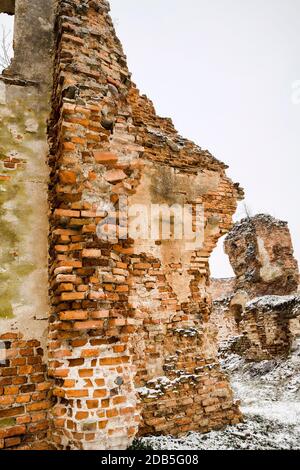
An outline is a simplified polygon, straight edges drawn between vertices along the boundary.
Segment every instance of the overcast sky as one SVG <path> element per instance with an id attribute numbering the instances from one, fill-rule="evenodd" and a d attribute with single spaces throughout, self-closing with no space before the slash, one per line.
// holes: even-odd
<path id="1" fill-rule="evenodd" d="M 240 182 L 246 192 L 246 203 L 252 214 L 265 212 L 289 222 L 297 257 L 300 258 L 299 209 L 300 104 L 292 103 L 292 86 L 300 77 L 300 0 L 184 0 L 111 0 L 112 16 L 127 55 L 129 65 L 139 89 L 153 100 L 158 113 L 172 118 L 179 132 L 185 137 L 192 139 L 203 148 L 209 149 L 216 157 L 229 165 L 228 175 L 236 182 Z M 212 274 L 217 277 L 231 276 L 232 270 L 220 244 L 211 261 Z M 237 220 L 245 214 L 241 206 L 236 215 Z"/>
<path id="2" fill-rule="evenodd" d="M 153 100 L 158 113 L 163 116 L 171 116 L 180 134 L 193 140 L 202 147 L 210 150 L 216 157 L 229 165 L 228 175 L 245 187 L 247 204 L 252 214 L 266 212 L 289 222 L 298 259 L 300 255 L 299 218 L 300 156 L 300 104 L 292 104 L 292 84 L 300 78 L 300 0 L 184 0 L 111 0 L 112 16 L 116 21 L 116 27 L 128 58 L 129 65 L 139 89 Z M 221 244 L 211 260 L 212 274 L 217 277 L 231 275 L 232 271 Z M 241 206 L 237 214 L 238 219 L 245 214 Z"/>

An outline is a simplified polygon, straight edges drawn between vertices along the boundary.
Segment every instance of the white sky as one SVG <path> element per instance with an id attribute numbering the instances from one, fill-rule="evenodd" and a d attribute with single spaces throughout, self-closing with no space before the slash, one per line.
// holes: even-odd
<path id="1" fill-rule="evenodd" d="M 184 0 L 111 0 L 112 16 L 125 51 L 133 78 L 140 90 L 153 100 L 159 115 L 171 117 L 177 129 L 183 136 L 191 139 L 230 166 L 228 173 L 235 182 L 239 181 L 246 191 L 246 203 L 253 215 L 260 212 L 265 212 L 289 222 L 297 258 L 300 259 L 300 244 L 298 211 L 300 178 L 299 171 L 300 138 L 299 134 L 300 114 L 300 102 L 297 106 L 292 100 L 292 86 L 300 77 L 300 0 Z M 232 271 L 220 243 L 211 260 L 212 275 L 216 277 L 231 276 Z M 245 214 L 241 206 L 236 216 L 237 221 Z"/>
<path id="2" fill-rule="evenodd" d="M 245 187 L 247 204 L 252 214 L 264 212 L 288 221 L 292 233 L 296 254 L 300 259 L 299 216 L 298 210 L 300 178 L 299 171 L 300 138 L 299 134 L 300 116 L 300 106 L 292 103 L 292 84 L 300 78 L 300 0 L 184 0 L 111 0 L 112 14 L 118 33 L 128 57 L 128 62 L 137 86 L 153 100 L 158 113 L 172 118 L 179 132 L 212 152 L 215 156 L 229 165 L 228 175 Z M 221 242 L 212 257 L 211 264 L 212 275 L 218 277 L 233 275 Z M 237 219 L 245 215 L 242 206 L 237 213 Z"/>
<path id="3" fill-rule="evenodd" d="M 4 14 L 0 14 L 0 73 L 4 67 L 3 68 L 1 57 L 3 56 L 2 52 L 3 44 L 3 38 L 5 37 L 4 41 L 7 47 L 7 51 L 10 58 L 13 54 L 12 42 L 13 38 L 13 29 L 14 17 L 9 15 Z"/>

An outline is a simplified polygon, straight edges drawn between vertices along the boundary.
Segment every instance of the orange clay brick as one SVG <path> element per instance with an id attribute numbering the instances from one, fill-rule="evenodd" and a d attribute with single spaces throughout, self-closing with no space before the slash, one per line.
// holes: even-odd
<path id="1" fill-rule="evenodd" d="M 117 162 L 118 161 L 118 157 L 114 154 L 110 152 L 104 152 L 100 150 L 95 150 L 93 152 L 96 163 L 104 164 L 113 164 Z"/>

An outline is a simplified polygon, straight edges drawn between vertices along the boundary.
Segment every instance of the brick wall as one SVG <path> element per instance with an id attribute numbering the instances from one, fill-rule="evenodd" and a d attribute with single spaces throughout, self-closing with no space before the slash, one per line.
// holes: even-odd
<path id="1" fill-rule="evenodd" d="M 210 287 L 209 289 L 213 300 L 216 301 L 230 296 L 235 292 L 235 288 L 236 280 L 233 276 L 233 278 L 212 278 L 210 281 Z"/>
<path id="2" fill-rule="evenodd" d="M 226 176 L 226 166 L 205 150 L 178 135 L 170 119 L 159 119 L 150 100 L 141 95 L 131 80 L 125 56 L 110 19 L 108 3 L 104 0 L 62 0 L 58 2 L 42 0 L 16 2 L 15 60 L 0 81 L 1 155 L 0 185 L 4 188 L 0 211 L 5 273 L 1 272 L 0 335 L 5 344 L 6 362 L 0 368 L 0 446 L 8 448 L 109 449 L 125 449 L 137 434 L 160 433 L 180 434 L 190 430 L 206 431 L 237 422 L 242 418 L 233 397 L 228 378 L 220 369 L 216 356 L 216 333 L 210 326 L 211 302 L 209 291 L 209 257 L 219 239 L 230 229 L 237 202 L 243 196 L 243 191 Z M 125 196 L 129 207 L 139 203 L 148 208 L 153 204 L 188 204 L 191 208 L 193 228 L 197 223 L 197 204 L 203 208 L 204 241 L 187 250 L 185 240 L 165 239 L 158 233 L 157 237 L 122 238 L 123 200 Z M 98 232 L 100 224 L 115 236 L 106 240 Z M 48 119 L 49 158 L 46 166 L 46 123 Z M 52 112 L 49 120 L 49 89 L 52 89 Z M 50 172 L 48 197 L 50 206 L 49 221 L 47 201 L 48 168 Z M 49 247 L 49 269 L 47 274 L 47 251 Z M 52 68 L 52 49 L 56 55 Z M 56 44 L 51 48 L 53 32 Z M 56 20 L 53 28 L 54 7 Z"/>
<path id="3" fill-rule="evenodd" d="M 217 328 L 218 345 L 222 353 L 233 353 L 241 355 L 249 360 L 256 361 L 267 360 L 273 358 L 281 358 L 288 357 L 291 352 L 294 342 L 298 341 L 300 334 L 299 324 L 300 312 L 300 300 L 299 296 L 266 296 L 260 297 L 248 302 L 243 299 L 238 294 L 229 298 L 213 302 L 213 311 L 210 320 L 213 328 Z"/>
<path id="4" fill-rule="evenodd" d="M 15 4 L 14 59 L 12 64 L 0 77 L 0 237 L 1 243 L 0 260 L 0 353 L 5 357 L 0 362 L 0 449 L 31 449 L 46 448 L 48 444 L 47 434 L 49 426 L 47 413 L 51 403 L 51 386 L 47 376 L 47 334 L 49 309 L 48 288 L 48 208 L 47 199 L 48 175 L 47 156 L 48 152 L 46 124 L 50 109 L 51 69 L 51 50 L 53 30 L 53 0 L 17 0 L 9 4 Z"/>
<path id="5" fill-rule="evenodd" d="M 50 198 L 52 209 L 50 237 L 50 266 L 52 315 L 50 320 L 49 355 L 49 374 L 55 378 L 55 395 L 53 440 L 58 448 L 123 448 L 129 444 L 136 433 L 179 433 L 189 430 L 205 430 L 236 422 L 240 419 L 227 378 L 221 373 L 214 354 L 215 339 L 209 329 L 210 302 L 207 290 L 209 273 L 208 259 L 218 240 L 230 227 L 237 199 L 243 193 L 225 176 L 225 165 L 217 161 L 211 154 L 179 136 L 170 120 L 157 117 L 151 102 L 140 94 L 131 81 L 123 51 L 114 31 L 108 12 L 108 2 L 98 0 L 85 4 L 74 0 L 61 2 L 56 28 L 57 47 L 52 120 L 50 124 L 51 166 Z M 148 206 L 153 202 L 203 203 L 205 212 L 205 245 L 192 253 L 185 253 L 184 244 L 159 240 L 136 241 L 118 238 L 112 243 L 97 238 L 97 225 L 107 217 L 106 207 L 112 204 L 117 207 L 121 195 L 126 195 L 130 205 L 137 202 Z M 152 394 L 151 389 L 157 385 L 160 393 Z"/>
<path id="6" fill-rule="evenodd" d="M 280 221 L 268 215 L 262 214 L 243 220 L 237 223 L 226 237 L 224 245 L 237 278 L 226 280 L 213 280 L 211 290 L 215 300 L 211 319 L 212 327 L 218 326 L 218 341 L 222 348 L 227 347 L 230 351 L 242 354 L 250 360 L 262 360 L 274 357 L 287 357 L 291 350 L 293 342 L 299 337 L 298 299 L 297 294 L 299 279 L 298 263 L 294 257 L 292 241 L 288 227 L 286 222 Z M 289 298 L 286 294 L 293 294 Z M 290 309 L 295 309 L 293 314 Z"/>
<path id="7" fill-rule="evenodd" d="M 13 333 L 0 334 L 0 340 L 5 346 L 5 359 L 0 361 L 0 449 L 15 448 L 22 450 L 32 449 L 36 450 L 49 448 L 47 438 L 49 423 L 47 412 L 51 405 L 50 393 L 51 385 L 47 378 L 46 371 L 47 367 L 43 360 L 43 351 L 39 341 L 35 340 L 24 341 L 21 334 Z"/>

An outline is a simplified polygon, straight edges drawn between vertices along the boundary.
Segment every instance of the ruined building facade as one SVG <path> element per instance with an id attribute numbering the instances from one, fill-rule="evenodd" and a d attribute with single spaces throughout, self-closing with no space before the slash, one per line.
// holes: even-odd
<path id="1" fill-rule="evenodd" d="M 221 370 L 216 355 L 216 337 L 210 326 L 209 257 L 219 238 L 231 228 L 233 215 L 243 191 L 226 176 L 226 166 L 206 151 L 178 135 L 171 121 L 157 116 L 150 100 L 140 94 L 131 79 L 122 47 L 115 34 L 106 0 L 5 0 L 0 11 L 15 14 L 14 57 L 12 64 L 0 78 L 0 230 L 1 234 L 0 307 L 0 340 L 3 347 L 0 365 L 0 448 L 115 449 L 126 448 L 137 434 L 178 434 L 193 430 L 202 432 L 238 422 L 240 415 L 227 378 Z M 204 242 L 187 249 L 184 240 L 145 237 L 138 240 L 121 236 L 124 196 L 128 205 L 140 204 L 147 208 L 154 204 L 201 206 L 204 210 Z M 99 225 L 115 235 L 105 240 L 97 232 Z M 115 220 L 109 217 L 111 210 L 116 212 Z"/>
<path id="2" fill-rule="evenodd" d="M 213 312 L 210 319 L 212 328 L 216 328 L 219 346 L 227 348 L 232 352 L 240 354 L 250 360 L 262 360 L 274 358 L 287 357 L 290 353 L 294 341 L 300 337 L 300 298 L 298 294 L 299 276 L 298 264 L 294 256 L 293 246 L 289 229 L 287 223 L 276 219 L 268 215 L 262 214 L 253 217 L 249 217 L 236 224 L 226 237 L 224 247 L 237 277 L 229 279 L 213 280 L 210 287 L 213 298 Z"/>

